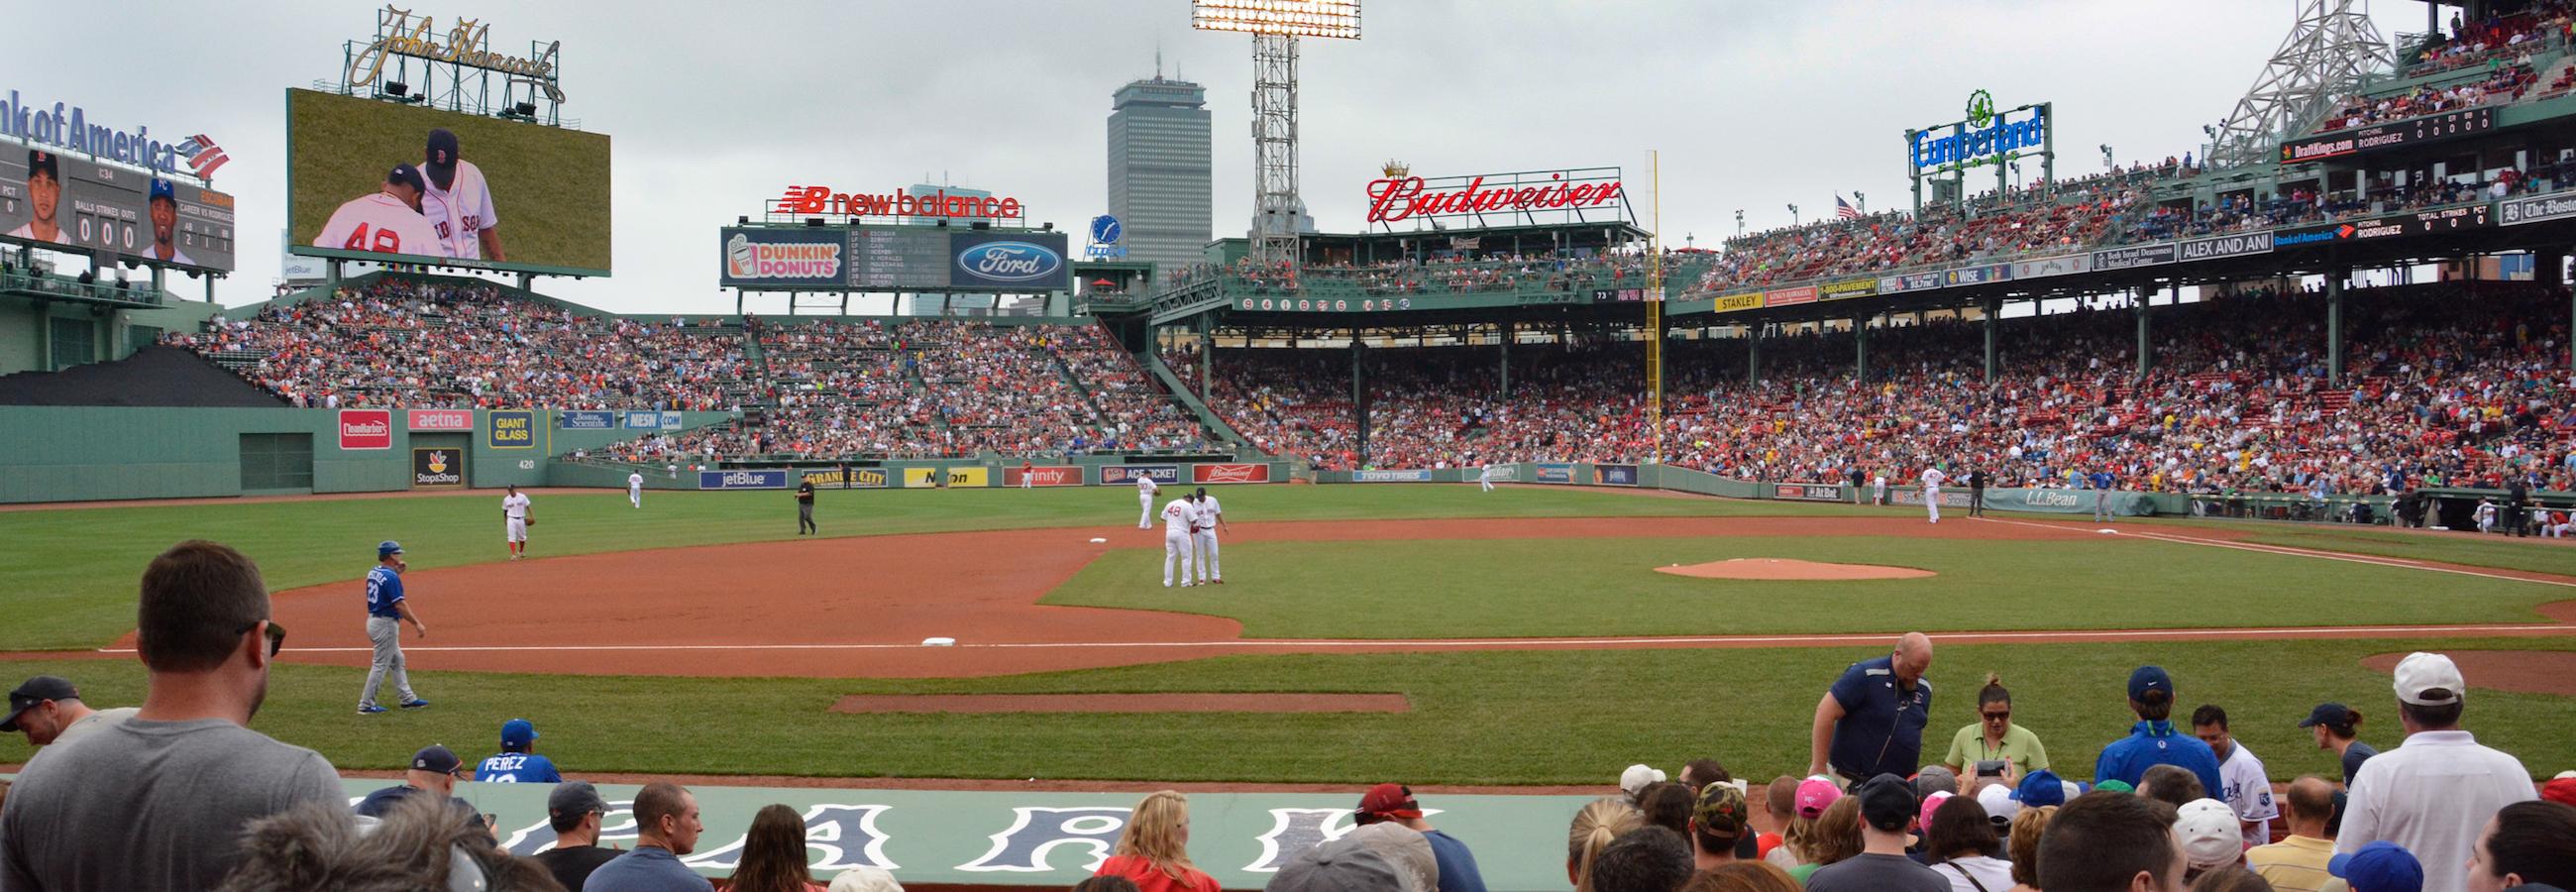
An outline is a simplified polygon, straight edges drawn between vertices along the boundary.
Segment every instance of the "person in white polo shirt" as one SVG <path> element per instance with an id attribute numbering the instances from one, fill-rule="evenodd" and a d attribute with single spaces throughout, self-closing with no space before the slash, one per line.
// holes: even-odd
<path id="1" fill-rule="evenodd" d="M 2466 865 L 2481 831 L 2503 806 L 2536 798 L 2531 774 L 2516 757 L 2476 743 L 2472 735 L 2460 727 L 2466 683 L 2453 661 L 2441 654 L 2418 652 L 2404 657 L 2394 672 L 2401 724 L 2408 735 L 2402 745 L 2371 758 L 2353 780 L 2336 852 L 2354 853 L 2370 842 L 2383 840 L 2402 846 L 2426 865 L 2445 865 L 2448 869 L 2426 871 L 2423 892 L 2465 892 L 2465 873 L 2452 865 Z"/>

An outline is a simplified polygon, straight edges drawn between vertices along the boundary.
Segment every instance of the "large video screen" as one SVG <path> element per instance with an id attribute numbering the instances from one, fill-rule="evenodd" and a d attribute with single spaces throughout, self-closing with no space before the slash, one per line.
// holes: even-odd
<path id="1" fill-rule="evenodd" d="M 235 268 L 234 197 L 179 181 L 157 178 L 138 170 L 95 162 L 82 156 L 58 154 L 48 147 L 0 140 L 0 237 L 61 251 L 135 259 L 229 272 Z"/>
<path id="2" fill-rule="evenodd" d="M 406 262 L 605 276 L 611 269 L 611 140 L 602 134 L 305 90 L 288 90 L 290 243 L 293 253 L 361 259 L 383 254 L 407 255 Z"/>

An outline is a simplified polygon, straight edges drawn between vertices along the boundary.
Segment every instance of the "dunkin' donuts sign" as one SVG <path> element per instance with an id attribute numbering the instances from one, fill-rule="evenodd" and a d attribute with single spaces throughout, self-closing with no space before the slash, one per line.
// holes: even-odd
<path id="1" fill-rule="evenodd" d="M 343 450 L 383 450 L 391 448 L 393 428 L 390 409 L 343 409 L 338 413 L 338 447 Z"/>

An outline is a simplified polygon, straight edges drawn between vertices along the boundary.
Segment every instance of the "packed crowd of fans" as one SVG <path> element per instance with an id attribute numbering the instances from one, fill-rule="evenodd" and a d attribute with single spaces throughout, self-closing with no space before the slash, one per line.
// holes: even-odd
<path id="1" fill-rule="evenodd" d="M 2116 216 L 2142 199 L 2144 191 L 2120 178 L 2101 178 L 2050 188 L 2034 188 L 1960 208 L 1928 205 L 1920 215 L 1887 213 L 1815 223 L 1735 237 L 1700 277 L 1695 291 L 1719 292 L 1787 284 L 1830 276 L 1870 274 L 1939 264 L 1960 263 L 2038 252 L 2083 249 L 2102 241 Z"/>
<path id="2" fill-rule="evenodd" d="M 1563 875 L 1576 892 L 2465 892 L 2565 889 L 2576 882 L 2576 771 L 2539 783 L 2519 757 L 2479 742 L 2463 667 L 2444 653 L 2410 652 L 2393 667 L 2392 701 L 2264 713 L 2183 696 L 2189 679 L 2152 664 L 2127 673 L 2124 701 L 2136 724 L 2097 748 L 2042 740 L 2047 718 L 2016 709 L 2013 692 L 1992 672 L 1971 696 L 1936 700 L 1927 676 L 1937 656 L 1933 637 L 1911 632 L 1822 685 L 1803 767 L 1764 781 L 1705 756 L 1674 773 L 1634 764 L 1569 816 Z M 401 777 L 352 802 L 328 759 L 248 728 L 270 688 L 278 630 L 259 567 L 233 548 L 197 539 L 161 552 L 142 575 L 136 615 L 146 680 L 142 709 L 88 704 L 70 679 L 38 675 L 12 691 L 7 724 L 37 751 L 0 791 L 0 884 L 27 890 L 572 890 L 576 892 L 900 892 L 895 872 L 871 866 L 815 877 L 805 813 L 783 803 L 758 808 L 732 846 L 712 846 L 735 828 L 709 825 L 692 790 L 670 780 L 647 780 L 620 810 L 595 785 L 539 750 L 536 721 L 503 721 L 495 755 L 475 762 L 438 743 L 414 750 Z M 1274 892 L 1487 892 L 1475 849 L 1433 824 L 1440 802 L 1400 783 L 1376 783 L 1356 798 L 1349 829 L 1285 849 L 1265 887 Z M 1220 892 L 1219 880 L 1193 863 L 1189 797 L 1168 789 L 1141 796 L 1075 892 Z M 505 851 L 497 821 L 457 795 L 460 781 L 545 786 L 549 841 L 532 857 Z M 2316 749 L 2259 759 L 2233 733 L 2236 722 L 2305 728 Z M 701 876 L 704 853 L 728 853 L 729 877 Z M 1934 715 L 1974 716 L 1943 740 Z M 608 827 L 633 828 L 632 848 L 606 845 Z M 2391 740 L 2382 708 L 2396 712 L 2394 744 L 2382 751 L 2362 738 Z"/>
<path id="3" fill-rule="evenodd" d="M 740 385 L 746 376 L 739 333 L 694 330 L 683 319 L 664 323 L 627 318 L 594 317 L 502 294 L 493 287 L 387 278 L 322 299 L 266 307 L 248 319 L 210 319 L 200 333 L 166 333 L 163 342 L 191 349 L 300 407 L 501 408 L 535 406 L 572 409 L 633 408 L 710 411 L 729 406 L 728 389 Z"/>
<path id="4" fill-rule="evenodd" d="M 1982 323 L 1943 322 L 1878 329 L 1869 338 L 1869 377 L 1853 378 L 1854 345 L 1848 333 L 1773 336 L 1761 343 L 1762 382 L 1745 381 L 1746 344 L 1734 338 L 1675 342 L 1667 353 L 1666 462 L 1743 480 L 1845 482 L 1855 470 L 1903 481 L 1931 464 L 1983 470 L 1999 486 L 2071 486 L 2100 471 L 2128 490 L 2389 494 L 2420 486 L 2502 486 L 2519 477 L 2534 489 L 2576 489 L 2576 437 L 2561 409 L 2571 395 L 2565 325 L 2560 299 L 2538 286 L 2492 282 L 2403 286 L 2348 294 L 2347 386 L 2327 385 L 2322 299 L 2311 290 L 2279 294 L 2261 290 L 2153 311 L 2153 370 L 2138 378 L 2134 313 L 2123 311 L 2065 313 L 2003 321 L 2002 375 L 1990 385 L 1982 377 Z M 1653 439 L 1639 397 L 1643 351 L 1632 342 L 1560 348 L 1515 345 L 1507 398 L 1492 346 L 1362 351 L 1362 378 L 1368 398 L 1364 455 L 1348 350 L 1220 350 L 1212 407 L 1262 448 L 1309 459 L 1321 467 L 1461 467 L 1501 461 L 1638 461 Z"/>
<path id="5" fill-rule="evenodd" d="M 1642 288 L 1648 279 L 1649 253 L 1607 252 L 1595 254 L 1500 253 L 1482 256 L 1458 254 L 1363 263 L 1311 263 L 1291 274 L 1283 268 L 1260 266 L 1247 259 L 1226 267 L 1200 263 L 1177 270 L 1169 281 L 1176 288 L 1223 277 L 1237 281 L 1246 292 L 1297 294 L 1331 284 L 1368 296 L 1431 295 L 1534 290 L 1569 292 L 1605 288 Z M 1665 251 L 1666 280 L 1680 282 L 1696 277 L 1707 253 L 1684 248 Z"/>

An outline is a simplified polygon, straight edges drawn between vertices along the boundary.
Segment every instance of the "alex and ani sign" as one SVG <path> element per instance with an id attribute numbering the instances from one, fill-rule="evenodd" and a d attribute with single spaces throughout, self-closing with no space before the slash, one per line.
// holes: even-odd
<path id="1" fill-rule="evenodd" d="M 375 39 L 350 53 L 345 82 L 352 89 L 377 83 L 390 56 L 403 56 L 499 72 L 543 91 L 551 101 L 560 103 L 564 98 L 556 78 L 560 40 L 539 48 L 533 41 L 528 56 L 515 57 L 491 51 L 488 38 L 489 25 L 477 19 L 458 18 L 442 36 L 432 16 L 416 16 L 410 11 L 389 4 L 378 12 L 379 22 Z"/>

